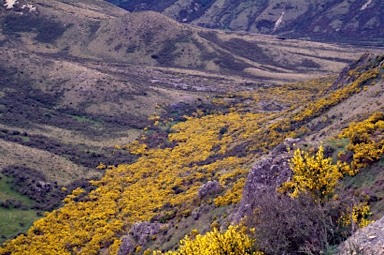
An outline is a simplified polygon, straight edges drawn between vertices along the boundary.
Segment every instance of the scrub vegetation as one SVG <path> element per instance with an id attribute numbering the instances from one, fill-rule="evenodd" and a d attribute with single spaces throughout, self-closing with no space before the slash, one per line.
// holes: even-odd
<path id="1" fill-rule="evenodd" d="M 37 9 L 24 9 L 22 0 L 10 10 L 0 7 L 0 119 L 0 223 L 1 241 L 0 254 L 191 254 L 191 249 L 198 254 L 276 254 L 321 253 L 335 247 L 355 231 L 379 217 L 382 207 L 382 172 L 383 150 L 383 54 L 366 53 L 344 70 L 344 66 L 362 54 L 367 49 L 359 47 L 348 47 L 219 31 L 210 31 L 180 23 L 154 12 L 128 13 L 103 1 L 46 1 L 34 0 Z M 240 221 L 233 220 L 243 195 L 249 173 L 258 161 L 273 155 L 277 157 L 284 155 L 288 168 L 287 178 L 259 201 L 261 206 Z M 157 232 L 144 238 L 137 231 L 138 224 L 152 226 Z M 299 142 L 287 151 L 285 143 L 293 139 Z"/>

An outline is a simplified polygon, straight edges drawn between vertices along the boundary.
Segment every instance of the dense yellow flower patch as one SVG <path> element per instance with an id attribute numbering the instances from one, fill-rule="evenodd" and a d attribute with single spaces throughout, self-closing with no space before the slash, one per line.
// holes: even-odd
<path id="1" fill-rule="evenodd" d="M 345 163 L 337 162 L 337 165 L 332 164 L 332 158 L 324 158 L 324 150 L 322 146 L 320 146 L 315 156 L 312 156 L 307 152 L 302 151 L 298 148 L 294 153 L 293 158 L 289 161 L 293 174 L 292 179 L 282 184 L 282 186 L 276 190 L 283 193 L 287 192 L 291 197 L 296 198 L 302 194 L 309 193 L 319 205 L 324 205 L 330 201 L 330 199 L 337 200 L 338 196 L 335 191 L 335 188 L 339 181 L 346 174 L 353 175 L 356 173 Z M 370 208 L 366 202 L 357 202 L 351 206 L 349 204 L 341 202 L 340 205 L 342 212 L 342 214 L 338 221 L 343 227 L 350 226 L 353 224 L 360 227 L 364 227 L 373 222 L 367 218 L 371 215 Z"/>
<path id="2" fill-rule="evenodd" d="M 323 146 L 320 146 L 315 156 L 311 156 L 310 154 L 299 149 L 295 150 L 293 158 L 289 162 L 291 168 L 293 172 L 292 179 L 281 186 L 277 191 L 284 192 L 288 192 L 293 197 L 297 197 L 302 193 L 309 192 L 316 201 L 323 202 L 327 200 L 334 194 L 335 188 L 339 180 L 347 173 L 351 174 L 349 166 L 345 163 L 343 165 L 340 161 L 335 165 L 332 164 L 332 158 L 324 158 L 324 151 Z"/>
<path id="3" fill-rule="evenodd" d="M 353 158 L 352 167 L 357 170 L 366 167 L 371 163 L 379 159 L 384 153 L 384 113 L 374 113 L 373 115 L 364 121 L 356 123 L 352 123 L 349 127 L 345 129 L 339 134 L 339 138 L 348 138 L 350 142 L 349 143 L 346 148 L 354 153 Z"/>
<path id="4" fill-rule="evenodd" d="M 254 241 L 245 234 L 244 230 L 237 226 L 229 226 L 228 230 L 223 233 L 221 233 L 216 229 L 203 235 L 197 234 L 193 240 L 188 235 L 182 240 L 180 241 L 181 247 L 176 251 L 171 251 L 164 253 L 159 252 L 161 251 L 155 251 L 152 255 L 229 255 L 262 255 L 265 253 L 255 251 L 253 246 Z"/>
<path id="5" fill-rule="evenodd" d="M 185 210 L 176 209 L 182 205 L 185 209 L 193 205 L 192 201 L 196 199 L 199 187 L 211 179 L 221 179 L 230 188 L 236 180 L 244 178 L 246 172 L 248 157 L 242 158 L 224 155 L 229 150 L 232 143 L 230 135 L 220 134 L 220 129 L 224 126 L 228 127 L 228 133 L 241 126 L 251 127 L 255 126 L 260 115 L 230 113 L 227 115 L 207 116 L 199 118 L 189 118 L 186 122 L 178 124 L 174 128 L 176 132 L 169 136 L 169 140 L 177 142 L 176 147 L 161 149 L 148 149 L 143 145 L 137 143 L 133 145 L 134 152 L 143 154 L 135 163 L 127 165 L 111 166 L 107 169 L 104 177 L 99 181 L 92 181 L 96 188 L 81 201 L 77 202 L 74 200 L 81 192 L 76 190 L 64 200 L 65 206 L 48 214 L 42 219 L 36 222 L 26 235 L 22 235 L 13 240 L 6 243 L 0 250 L 0 255 L 9 252 L 13 254 L 27 254 L 26 251 L 34 251 L 41 254 L 70 254 L 74 252 L 78 254 L 98 254 L 101 248 L 108 248 L 111 254 L 116 253 L 120 237 L 129 227 L 133 222 L 148 220 L 159 214 L 158 210 L 166 203 L 170 203 L 175 208 L 168 215 L 174 215 Z M 216 155 L 224 156 L 202 165 L 198 163 Z M 242 197 L 239 191 L 238 196 L 230 201 L 236 202 Z M 239 170 L 227 176 L 234 169 Z"/>

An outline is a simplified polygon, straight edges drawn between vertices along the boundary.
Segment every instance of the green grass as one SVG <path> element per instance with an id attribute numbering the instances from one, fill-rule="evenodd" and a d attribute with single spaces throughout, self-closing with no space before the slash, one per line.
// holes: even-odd
<path id="1" fill-rule="evenodd" d="M 334 151 L 332 155 L 332 159 L 333 163 L 336 163 L 338 159 L 338 154 L 341 152 L 347 152 L 346 147 L 349 143 L 349 139 L 348 138 L 344 138 L 342 139 L 332 140 L 327 142 L 328 144 Z"/>
<path id="2" fill-rule="evenodd" d="M 93 119 L 89 118 L 85 116 L 80 116 L 72 115 L 68 115 L 75 119 L 79 122 L 86 122 L 94 125 L 97 126 L 101 125 L 101 123 Z"/>
<path id="3" fill-rule="evenodd" d="M 27 136 L 16 136 L 22 139 L 24 143 L 25 142 L 29 142 L 30 140 L 31 139 Z"/>
<path id="4" fill-rule="evenodd" d="M 13 238 L 12 237 L 19 233 L 25 233 L 29 229 L 33 222 L 40 218 L 37 214 L 35 210 L 8 209 L 2 208 L 0 206 L 0 233 L 6 237 L 5 239 L 0 236 L 0 245 L 7 239 Z"/>
<path id="5" fill-rule="evenodd" d="M 366 168 L 360 169 L 356 176 L 352 177 L 345 177 L 342 181 L 343 186 L 347 189 L 351 189 L 362 192 L 366 193 L 368 195 L 376 197 L 376 201 L 372 201 L 370 204 L 371 210 L 375 219 L 384 216 L 384 172 L 382 171 L 384 163 L 384 157 L 377 162 Z"/>
<path id="6" fill-rule="evenodd" d="M 23 233 L 27 231 L 34 221 L 41 217 L 36 215 L 37 211 L 29 209 L 30 210 L 15 209 L 13 208 L 9 209 L 0 207 L 0 246 L 6 239 L 10 239 L 19 233 Z M 10 185 L 11 178 L 7 177 L 0 173 L 1 180 L 0 181 L 0 202 L 3 202 L 7 200 L 11 200 L 21 201 L 23 205 L 31 205 L 35 202 L 26 196 L 22 195 L 15 191 L 11 189 L 11 183 Z M 3 236 L 7 237 L 4 240 Z"/>
<path id="7" fill-rule="evenodd" d="M 10 183 L 6 183 L 12 180 L 10 179 L 12 178 L 7 177 L 2 174 L 0 174 L 0 177 L 2 177 L 0 181 L 0 202 L 3 202 L 9 199 L 18 200 L 19 200 L 25 205 L 31 205 L 35 202 L 26 196 L 22 195 L 19 193 L 11 189 L 11 187 Z"/>
<path id="8" fill-rule="evenodd" d="M 369 168 L 360 169 L 356 176 L 350 177 L 346 177 L 344 178 L 345 184 L 346 186 L 354 189 L 369 188 L 375 188 L 372 186 L 380 177 L 384 177 L 384 173 L 380 172 L 382 171 L 378 171 L 373 167 L 367 167 Z"/>

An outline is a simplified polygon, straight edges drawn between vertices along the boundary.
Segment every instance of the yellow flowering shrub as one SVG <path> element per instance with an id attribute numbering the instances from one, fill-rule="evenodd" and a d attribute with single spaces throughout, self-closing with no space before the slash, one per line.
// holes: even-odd
<path id="1" fill-rule="evenodd" d="M 96 168 L 102 170 L 102 169 L 106 169 L 108 167 L 101 162 L 100 163 Z"/>
<path id="2" fill-rule="evenodd" d="M 348 165 L 339 162 L 335 165 L 332 164 L 332 158 L 324 158 L 324 150 L 323 146 L 320 146 L 315 156 L 312 156 L 307 152 L 298 149 L 294 151 L 293 158 L 288 161 L 293 172 L 293 175 L 291 180 L 282 184 L 278 191 L 283 192 L 288 192 L 293 197 L 297 197 L 302 193 L 309 192 L 316 201 L 324 201 L 334 194 L 335 187 L 339 180 L 347 173 L 352 174 Z"/>
<path id="3" fill-rule="evenodd" d="M 380 68 L 375 68 L 364 72 L 358 76 L 356 80 L 347 86 L 338 90 L 337 90 L 328 96 L 317 101 L 312 103 L 307 104 L 303 110 L 293 118 L 294 121 L 300 121 L 314 117 L 318 116 L 323 111 L 331 107 L 332 106 L 336 105 L 349 97 L 355 93 L 361 92 L 361 86 L 371 80 L 377 78 L 380 73 Z"/>
<path id="4" fill-rule="evenodd" d="M 137 140 L 133 142 L 126 146 L 126 149 L 132 154 L 142 154 L 146 151 L 147 147 L 148 146 L 144 143 L 139 143 Z"/>
<path id="5" fill-rule="evenodd" d="M 216 206 L 223 206 L 231 204 L 234 204 L 240 201 L 242 196 L 242 192 L 245 184 L 246 178 L 240 178 L 233 184 L 232 188 L 228 189 L 223 196 L 219 196 L 213 200 Z"/>
<path id="6" fill-rule="evenodd" d="M 379 112 L 375 113 L 367 119 L 363 121 L 356 123 L 352 123 L 349 127 L 345 129 L 339 134 L 339 138 L 348 138 L 350 142 L 349 143 L 346 148 L 353 152 L 353 159 L 352 166 L 354 169 L 358 169 L 366 167 L 373 162 L 379 159 L 384 153 L 384 113 Z"/>
<path id="7" fill-rule="evenodd" d="M 366 204 L 368 203 L 363 202 L 352 207 L 352 212 L 345 212 L 341 217 L 339 220 L 343 227 L 348 226 L 352 224 L 356 225 L 360 228 L 362 228 L 368 225 L 374 221 L 368 219 L 369 216 L 372 215 L 369 205 Z"/>
<path id="8" fill-rule="evenodd" d="M 153 255 L 225 255 L 229 254 L 234 255 L 263 255 L 263 253 L 258 251 L 254 251 L 254 240 L 247 236 L 243 229 L 238 226 L 229 226 L 228 230 L 223 233 L 221 233 L 216 229 L 203 235 L 197 234 L 193 240 L 188 235 L 182 240 L 180 241 L 181 247 L 176 251 L 171 251 L 164 253 L 157 251 L 154 252 Z"/>

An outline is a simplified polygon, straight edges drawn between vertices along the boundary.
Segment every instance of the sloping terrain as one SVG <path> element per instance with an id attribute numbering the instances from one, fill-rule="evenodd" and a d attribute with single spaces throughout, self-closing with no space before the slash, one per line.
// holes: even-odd
<path id="1" fill-rule="evenodd" d="M 205 27 L 229 30 L 240 30 L 257 33 L 272 34 L 290 38 L 300 38 L 327 42 L 331 41 L 355 44 L 378 45 L 383 45 L 382 37 L 384 24 L 381 18 L 384 9 L 384 4 L 379 0 L 355 1 L 340 0 L 336 1 L 320 1 L 314 0 L 308 1 L 298 0 L 282 1 L 278 0 L 248 1 L 191 0 L 147 1 L 106 0 L 131 12 L 147 10 L 152 10 L 163 13 L 180 22 L 189 23 Z"/>
<path id="2" fill-rule="evenodd" d="M 355 68 L 348 70 L 347 75 L 341 74 L 338 82 L 333 84 L 331 78 L 282 86 L 261 87 L 253 92 L 235 93 L 214 97 L 215 108 L 211 110 L 202 108 L 176 125 L 172 125 L 172 116 L 177 107 L 171 106 L 165 114 L 152 116 L 153 125 L 148 127 L 139 140 L 129 145 L 125 148 L 133 154 L 139 154 L 140 158 L 135 163 L 110 166 L 101 180 L 92 182 L 94 189 L 86 191 L 78 189 L 64 200 L 65 205 L 35 223 L 26 236 L 21 235 L 11 242 L 6 243 L 0 253 L 24 254 L 25 250 L 48 254 L 52 249 L 64 253 L 94 254 L 105 253 L 118 254 L 143 253 L 146 248 L 166 250 L 174 248 L 183 235 L 198 231 L 203 233 L 216 226 L 225 226 L 230 222 L 227 215 L 236 211 L 236 206 L 240 201 L 247 174 L 254 162 L 266 156 L 270 150 L 281 144 L 288 138 L 301 137 L 303 146 L 315 146 L 324 136 L 328 127 L 339 122 L 343 115 L 329 116 L 330 112 L 349 100 L 370 101 L 372 96 L 378 97 L 379 103 L 370 105 L 369 111 L 379 112 L 371 121 L 380 121 L 384 118 L 380 101 L 383 95 L 383 55 L 366 55 L 362 57 Z M 370 112 L 357 112 L 345 118 L 342 125 L 334 126 L 335 136 L 353 121 L 361 121 L 370 116 Z M 215 180 L 217 188 L 203 192 L 202 187 Z M 381 132 L 372 134 L 379 147 L 382 142 Z M 352 126 L 350 131 L 342 131 L 348 136 L 356 130 Z M 318 140 L 311 142 L 313 135 L 319 134 Z M 364 168 L 355 178 L 364 175 Z M 372 95 L 371 87 L 378 92 Z M 165 139 L 155 140 L 165 135 Z M 359 161 L 351 161 L 352 166 Z M 366 167 L 367 161 L 361 161 Z M 271 104 L 273 98 L 276 105 Z"/>
<path id="3" fill-rule="evenodd" d="M 232 34 L 195 28 L 178 23 L 160 14 L 152 12 L 130 14 L 102 1 L 42 1 L 19 1 L 11 8 L 1 7 L 1 58 L 0 67 L 2 128 L 6 140 L 60 154 L 87 167 L 92 167 L 100 161 L 115 165 L 114 156 L 101 156 L 101 147 L 125 143 L 138 135 L 138 131 L 148 124 L 148 116 L 152 114 L 157 104 L 177 103 L 181 100 L 192 102 L 204 99 L 207 93 L 253 90 L 258 87 L 280 84 L 321 76 L 334 74 L 367 49 L 288 40 L 280 40 L 273 37 L 248 34 Z M 49 138 L 47 144 L 56 143 L 60 145 L 52 148 L 42 142 L 41 136 Z M 84 150 L 88 155 L 76 156 Z"/>
<path id="4" fill-rule="evenodd" d="M 341 249 L 340 254 L 350 254 L 350 250 L 355 251 L 363 252 L 369 254 L 381 254 L 383 249 L 382 249 L 384 241 L 381 232 L 384 226 L 383 225 L 384 218 L 383 218 L 373 223 L 369 226 L 357 232 L 347 240 Z"/>
<path id="5" fill-rule="evenodd" d="M 180 23 L 155 12 L 129 13 L 103 1 L 35 1 L 21 1 L 10 7 L 0 6 L 0 161 L 1 167 L 0 222 L 10 221 L 8 225 L 0 225 L 5 230 L 1 241 L 28 230 L 33 221 L 47 211 L 63 206 L 62 199 L 76 187 L 80 187 L 86 191 L 80 198 L 66 199 L 68 206 L 49 215 L 48 220 L 55 219 L 70 224 L 63 226 L 52 225 L 52 233 L 41 235 L 44 240 L 50 235 L 64 252 L 105 252 L 114 241 L 111 251 L 117 251 L 122 237 L 135 221 L 150 220 L 161 223 L 180 219 L 185 230 L 178 232 L 174 221 L 169 233 L 150 245 L 167 249 L 174 247 L 182 236 L 192 229 L 190 215 L 195 211 L 202 213 L 201 230 L 213 219 L 199 210 L 212 210 L 224 217 L 239 200 L 247 172 L 255 160 L 288 137 L 307 135 L 308 130 L 301 121 L 313 128 L 312 137 L 319 135 L 318 131 L 323 128 L 320 121 L 310 123 L 307 115 L 289 128 L 286 116 L 293 118 L 298 107 L 334 91 L 333 77 L 306 80 L 339 73 L 343 67 L 368 50 L 380 53 L 381 48 L 345 47 L 331 44 L 307 42 L 243 33 L 230 33 L 199 28 Z M 225 188 L 219 196 L 207 197 L 201 208 L 196 206 L 201 202 L 195 199 L 198 188 L 210 179 L 219 180 Z M 377 83 L 366 89 L 381 100 L 380 85 L 379 76 L 374 76 L 362 68 L 356 76 L 346 80 L 348 84 L 357 79 L 360 87 L 377 78 Z M 53 231 L 62 231 L 63 235 L 77 233 L 76 239 L 62 239 Z M 88 229 L 90 222 L 106 228 Z M 362 90 L 359 100 L 366 101 L 366 90 Z M 19 247 L 22 255 L 29 246 L 25 243 Z M 357 118 L 352 113 L 343 125 Z M 153 198 L 148 201 L 148 191 L 153 192 Z M 367 71 L 379 67 L 367 65 Z M 330 127 L 337 133 L 339 125 Z M 36 242 L 36 251 L 43 248 Z M 322 111 L 315 116 L 322 119 Z M 126 145 L 139 137 L 139 141 Z M 164 242 L 165 238 L 171 238 L 171 242 Z M 88 179 L 95 179 L 92 186 Z M 40 229 L 34 229 L 38 237 Z M 36 225 L 46 222 L 45 218 Z"/>

